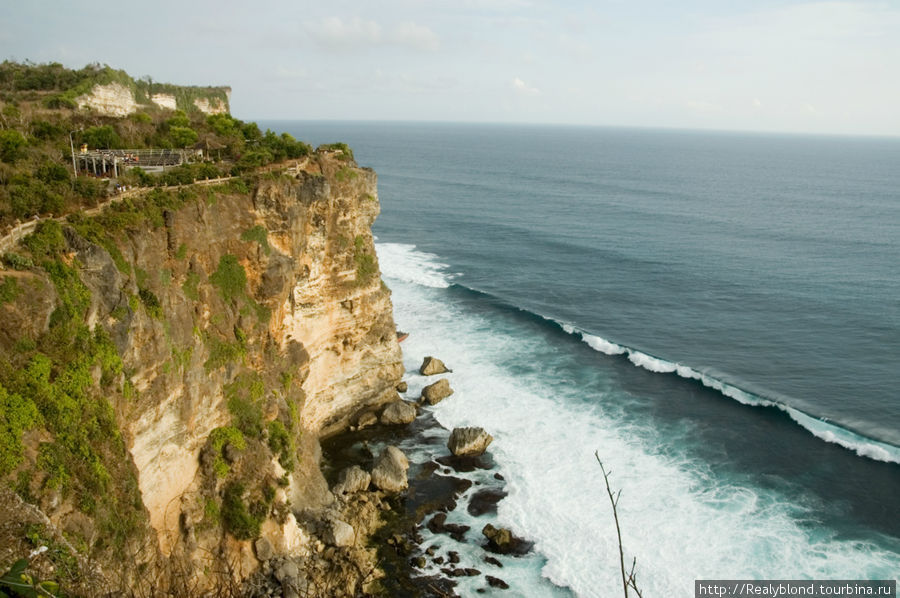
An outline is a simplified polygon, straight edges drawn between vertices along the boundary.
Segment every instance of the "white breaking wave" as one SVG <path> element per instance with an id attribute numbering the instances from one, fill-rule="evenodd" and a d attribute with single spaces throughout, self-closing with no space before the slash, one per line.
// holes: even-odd
<path id="1" fill-rule="evenodd" d="M 808 526 L 817 507 L 804 505 L 802 499 L 752 485 L 748 480 L 719 478 L 702 463 L 685 456 L 679 449 L 692 435 L 666 437 L 626 419 L 629 396 L 598 377 L 593 385 L 562 384 L 569 358 L 507 321 L 461 309 L 438 289 L 391 279 L 397 323 L 411 334 L 403 346 L 410 400 L 418 396 L 423 386 L 433 381 L 416 373 L 424 355 L 438 355 L 454 372 L 446 375 L 455 393 L 431 409 L 443 427 L 482 426 L 496 438 L 490 449 L 505 478 L 508 496 L 500 502 L 497 517 L 472 518 L 464 512 L 452 512 L 447 520 L 472 526 L 467 547 L 459 550 L 465 564 L 485 571 L 476 537 L 481 526 L 489 522 L 509 527 L 516 533 L 536 542 L 535 549 L 547 559 L 515 560 L 494 574 L 511 584 L 510 595 L 541 598 L 558 594 L 539 577 L 570 589 L 580 597 L 614 596 L 618 585 L 618 545 L 601 475 L 593 454 L 597 449 L 612 474 L 612 485 L 623 490 L 619 511 L 627 559 L 636 556 L 639 586 L 647 596 L 690 596 L 695 578 L 765 579 L 770 578 L 810 579 L 892 578 L 900 568 L 900 555 L 868 541 L 840 537 L 826 529 Z M 463 595 L 473 594 L 480 578 L 461 579 Z M 457 547 L 444 537 L 427 540 L 441 544 L 440 552 Z M 522 366 L 541 364 L 532 371 Z"/>
<path id="2" fill-rule="evenodd" d="M 434 288 L 446 288 L 450 286 L 450 276 L 444 272 L 448 265 L 439 262 L 436 255 L 416 250 L 416 246 L 412 244 L 390 243 L 376 243 L 376 249 L 382 274 L 387 277 Z"/>
<path id="3" fill-rule="evenodd" d="M 687 366 L 665 360 L 628 347 L 623 346 L 580 330 L 570 325 L 563 328 L 567 333 L 579 336 L 588 345 L 599 352 L 609 355 L 627 355 L 628 360 L 636 366 L 657 373 L 673 373 L 683 378 L 695 380 L 744 405 L 752 406 L 775 407 L 787 413 L 791 419 L 821 440 L 839 445 L 850 450 L 863 457 L 884 462 L 900 463 L 900 448 L 859 435 L 834 424 L 829 423 L 808 415 L 796 409 L 779 402 L 760 397 Z"/>

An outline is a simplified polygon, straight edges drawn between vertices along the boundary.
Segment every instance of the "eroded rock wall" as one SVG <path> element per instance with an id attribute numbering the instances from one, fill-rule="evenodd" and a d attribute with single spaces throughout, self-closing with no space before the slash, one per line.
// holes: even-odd
<path id="1" fill-rule="evenodd" d="M 389 293 L 379 276 L 370 227 L 379 212 L 375 173 L 335 156 L 313 155 L 285 173 L 269 173 L 216 188 L 200 187 L 148 196 L 123 231 L 109 233 L 116 247 L 87 239 L 77 226 L 63 225 L 67 256 L 91 294 L 85 323 L 106 329 L 124 365 L 110 397 L 129 458 L 133 461 L 149 535 L 147 539 L 160 561 L 176 559 L 196 571 L 213 570 L 223 562 L 239 564 L 228 574 L 243 579 L 259 566 L 251 541 L 261 536 L 277 551 L 310 551 L 308 534 L 298 525 L 295 513 L 327 506 L 333 499 L 319 469 L 319 437 L 339 431 L 360 414 L 395 399 L 402 368 Z M 37 280 L 32 285 L 49 289 L 35 326 L 44 327 L 55 300 L 50 282 Z M 62 528 L 70 510 L 54 514 L 57 504 L 44 500 L 41 505 Z M 245 509 L 247 518 L 234 520 L 235 510 Z"/>

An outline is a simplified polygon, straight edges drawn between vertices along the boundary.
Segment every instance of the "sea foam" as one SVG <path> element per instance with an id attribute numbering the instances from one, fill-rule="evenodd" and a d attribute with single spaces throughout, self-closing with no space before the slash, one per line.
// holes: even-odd
<path id="1" fill-rule="evenodd" d="M 892 578 L 900 568 L 900 554 L 875 544 L 807 525 L 817 508 L 797 497 L 758 487 L 743 478 L 724 479 L 678 448 L 691 433 L 664 435 L 627 417 L 629 397 L 597 373 L 591 385 L 564 385 L 569 357 L 536 339 L 501 311 L 474 313 L 440 287 L 420 283 L 410 272 L 424 262 L 432 274 L 444 270 L 436 260 L 410 249 L 387 254 L 379 252 L 393 295 L 398 325 L 412 333 L 403 346 L 411 397 L 428 381 L 414 371 L 425 354 L 439 355 L 455 372 L 448 375 L 456 394 L 433 408 L 437 420 L 446 427 L 479 425 L 496 437 L 490 450 L 506 478 L 508 496 L 500 503 L 496 522 L 536 542 L 536 550 L 547 559 L 527 561 L 540 571 L 517 570 L 498 574 L 512 584 L 512 595 L 546 596 L 549 590 L 533 586 L 535 574 L 584 596 L 606 596 L 618 585 L 618 550 L 613 522 L 594 450 L 612 473 L 612 485 L 624 491 L 618 507 L 627 558 L 636 557 L 639 584 L 646 595 L 690 595 L 694 578 Z M 636 361 L 713 386 L 719 382 L 689 368 L 595 337 L 587 343 L 600 351 L 631 356 Z M 755 398 L 735 389 L 736 399 L 756 405 Z M 835 432 L 801 420 L 824 435 Z M 470 523 L 462 513 L 451 520 Z M 403 277 L 390 278 L 389 272 L 403 272 Z M 388 262 L 414 257 L 402 265 Z M 511 367 L 539 363 L 541 368 Z"/>

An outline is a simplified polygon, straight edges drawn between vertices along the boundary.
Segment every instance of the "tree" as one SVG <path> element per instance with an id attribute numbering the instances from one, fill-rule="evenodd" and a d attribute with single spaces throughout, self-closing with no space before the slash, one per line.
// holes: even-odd
<path id="1" fill-rule="evenodd" d="M 0 159 L 11 164 L 24 155 L 24 149 L 27 143 L 24 137 L 17 131 L 11 130 L 0 131 Z"/>
<path id="2" fill-rule="evenodd" d="M 90 127 L 83 132 L 83 140 L 90 148 L 101 148 L 106 149 L 115 148 L 121 145 L 121 140 L 112 126 L 108 125 Z"/>
<path id="3" fill-rule="evenodd" d="M 175 147 L 184 148 L 197 142 L 198 140 L 198 134 L 192 129 L 188 127 L 175 126 L 170 129 L 169 135 L 172 142 Z"/>

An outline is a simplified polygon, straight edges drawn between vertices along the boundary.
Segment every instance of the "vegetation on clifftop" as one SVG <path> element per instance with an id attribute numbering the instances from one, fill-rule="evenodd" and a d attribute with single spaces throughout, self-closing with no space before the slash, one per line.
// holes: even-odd
<path id="1" fill-rule="evenodd" d="M 159 175 L 151 175 L 136 167 L 120 175 L 119 183 L 132 186 L 174 185 L 191 184 L 194 180 L 241 174 L 280 161 L 299 158 L 311 153 L 312 147 L 287 133 L 263 132 L 256 123 L 243 121 L 227 114 L 206 115 L 191 107 L 180 106 L 176 111 L 167 110 L 149 102 L 147 90 L 200 97 L 216 97 L 216 88 L 185 88 L 133 79 L 125 73 L 106 66 L 90 65 L 80 70 L 67 69 L 58 64 L 17 63 L 6 61 L 0 64 L 0 227 L 30 217 L 66 213 L 95 205 L 109 193 L 109 186 L 99 179 L 87 176 L 74 176 L 71 153 L 85 143 L 89 149 L 179 149 L 199 144 L 207 152 L 204 161 L 188 163 Z M 74 98 L 88 92 L 95 84 L 121 83 L 133 89 L 140 107 L 138 111 L 123 118 L 107 117 L 75 108 Z M 352 157 L 352 151 L 343 144 L 334 144 L 336 149 L 345 148 L 343 156 Z"/>

